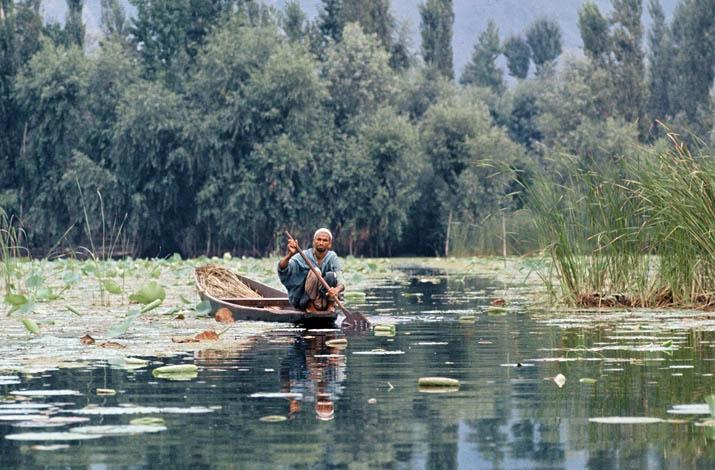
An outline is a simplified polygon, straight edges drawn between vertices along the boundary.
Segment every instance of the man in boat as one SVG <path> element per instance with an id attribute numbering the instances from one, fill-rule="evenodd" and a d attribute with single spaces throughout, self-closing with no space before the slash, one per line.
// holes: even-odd
<path id="1" fill-rule="evenodd" d="M 340 261 L 336 253 L 332 249 L 333 237 L 331 231 L 326 228 L 320 228 L 313 235 L 312 248 L 302 251 L 320 270 L 323 278 L 330 287 L 327 291 L 319 281 L 318 277 L 298 253 L 298 246 L 295 240 L 289 240 L 286 254 L 278 263 L 278 273 L 280 280 L 288 291 L 289 300 L 294 307 L 308 312 L 327 311 L 333 311 L 336 297 L 346 289 L 340 278 L 343 270 Z"/>

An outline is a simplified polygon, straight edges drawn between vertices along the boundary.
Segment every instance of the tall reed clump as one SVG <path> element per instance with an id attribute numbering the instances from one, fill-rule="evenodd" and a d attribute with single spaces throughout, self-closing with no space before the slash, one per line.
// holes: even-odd
<path id="1" fill-rule="evenodd" d="M 695 155 L 679 141 L 676 135 L 670 133 L 671 145 L 669 150 L 640 163 L 640 176 L 634 185 L 635 193 L 642 203 L 643 216 L 649 222 L 643 227 L 654 243 L 649 247 L 657 256 L 657 268 L 654 276 L 657 286 L 657 297 L 653 303 L 659 304 L 692 305 L 702 306 L 715 304 L 715 163 L 704 147 Z"/>
<path id="2" fill-rule="evenodd" d="M 16 290 L 15 282 L 18 275 L 18 265 L 21 256 L 29 254 L 23 244 L 25 233 L 19 223 L 18 219 L 13 216 L 9 216 L 4 209 L 0 208 L 0 250 L 2 277 L 4 284 L 4 290 L 6 295 L 10 294 Z"/>
<path id="3" fill-rule="evenodd" d="M 537 235 L 551 259 L 550 271 L 541 274 L 551 293 L 558 294 L 569 304 L 588 305 L 643 304 L 650 288 L 649 269 L 650 259 L 645 255 L 641 229 L 644 222 L 640 202 L 631 188 L 633 183 L 627 179 L 624 162 L 614 162 L 607 172 L 581 168 L 575 159 L 566 157 L 563 163 L 563 173 L 556 178 L 549 176 L 537 177 L 527 189 L 528 207 L 532 214 Z"/>
<path id="4" fill-rule="evenodd" d="M 570 304 L 593 306 L 706 306 L 715 305 L 715 162 L 703 152 L 695 156 L 674 135 L 670 135 L 671 145 L 667 150 L 649 155 L 635 152 L 637 156 L 622 160 L 605 170 L 583 169 L 572 161 L 566 165 L 565 175 L 557 179 L 545 176 L 537 179 L 527 190 L 529 208 L 532 213 L 537 233 L 551 259 L 551 271 L 542 275 L 551 291 Z"/>

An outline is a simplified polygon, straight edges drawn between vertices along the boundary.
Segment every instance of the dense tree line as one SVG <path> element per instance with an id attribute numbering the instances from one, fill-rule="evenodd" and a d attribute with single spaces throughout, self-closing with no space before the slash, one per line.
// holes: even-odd
<path id="1" fill-rule="evenodd" d="M 500 213 L 509 215 L 524 203 L 517 189 L 537 171 L 558 175 L 560 155 L 576 155 L 583 165 L 600 164 L 660 143 L 663 133 L 657 121 L 707 141 L 713 134 L 713 85 L 715 57 L 715 6 L 711 0 L 683 0 L 669 23 L 658 0 L 650 0 L 646 7 L 653 27 L 643 31 L 643 0 L 613 0 L 613 13 L 605 15 L 589 2 L 578 12 L 585 57 L 563 57 L 560 28 L 553 19 L 539 18 L 521 34 L 502 38 L 494 22 L 478 35 L 472 58 L 455 84 L 451 45 L 454 16 L 451 0 L 426 0 L 420 4 L 422 51 L 412 52 L 404 28 L 390 13 L 390 0 L 323 0 L 319 15 L 310 21 L 295 0 L 279 11 L 255 0 L 130 0 L 137 12 L 130 19 L 117 0 L 102 0 L 102 37 L 98 45 L 87 45 L 81 0 L 67 0 L 68 12 L 64 24 L 42 22 L 41 0 L 0 0 L 0 207 L 21 220 L 33 248 L 44 251 L 59 243 L 88 244 L 88 238 L 111 234 L 133 255 L 222 253 L 266 254 L 277 247 L 284 227 L 305 235 L 321 224 L 335 229 L 341 251 L 364 255 L 445 253 L 450 227 L 457 223 L 476 224 Z M 510 79 L 497 64 L 503 56 Z"/>

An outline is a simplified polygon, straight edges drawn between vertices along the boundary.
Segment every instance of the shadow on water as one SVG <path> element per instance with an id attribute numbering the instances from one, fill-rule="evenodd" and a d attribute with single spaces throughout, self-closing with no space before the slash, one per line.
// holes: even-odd
<path id="1" fill-rule="evenodd" d="M 683 421 L 641 425 L 607 425 L 589 422 L 592 416 L 648 416 L 669 419 L 668 409 L 676 404 L 699 403 L 712 389 L 715 337 L 709 333 L 651 331 L 625 336 L 623 322 L 607 326 L 558 328 L 536 319 L 516 302 L 497 312 L 488 310 L 490 299 L 504 292 L 504 286 L 481 276 L 451 276 L 435 271 L 411 271 L 403 284 L 384 284 L 368 291 L 365 303 L 356 307 L 375 323 L 395 323 L 395 330 L 379 335 L 365 329 L 355 332 L 338 329 L 287 329 L 256 338 L 246 347 L 229 351 L 209 351 L 158 361 L 199 365 L 198 376 L 190 381 L 171 381 L 153 378 L 150 370 L 158 364 L 134 370 L 117 369 L 103 363 L 87 369 L 63 370 L 22 378 L 22 384 L 1 386 L 5 396 L 18 389 L 68 389 L 80 392 L 80 396 L 33 398 L 30 403 L 49 404 L 68 412 L 89 407 L 148 406 L 174 410 L 143 415 L 92 415 L 90 425 L 127 424 L 136 417 L 153 416 L 164 418 L 166 431 L 64 443 L 62 448 L 32 447 L 54 443 L 0 440 L 0 467 L 105 468 L 444 468 L 555 468 L 712 467 L 715 463 L 715 447 L 689 415 Z M 460 387 L 447 393 L 427 393 L 416 385 L 423 376 L 441 376 L 459 379 Z M 632 346 L 661 341 L 659 336 L 673 338 L 679 347 L 670 351 L 642 352 Z M 0 419 L 0 432 L 5 435 L 24 431 Z M 97 396 L 96 388 L 115 388 L 116 396 Z M 183 414 L 175 410 L 199 406 L 207 412 Z M 563 374 L 567 382 L 560 388 L 549 378 Z M 596 382 L 582 383 L 579 378 L 593 378 Z M 0 418 L 9 410 L 0 408 Z"/>

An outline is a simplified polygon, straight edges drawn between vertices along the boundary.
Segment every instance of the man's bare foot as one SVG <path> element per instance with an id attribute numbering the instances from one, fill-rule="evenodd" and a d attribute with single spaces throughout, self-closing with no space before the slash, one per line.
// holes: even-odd
<path id="1" fill-rule="evenodd" d="M 316 313 L 317 311 L 312 301 L 310 302 L 309 302 L 305 308 L 306 313 Z"/>

